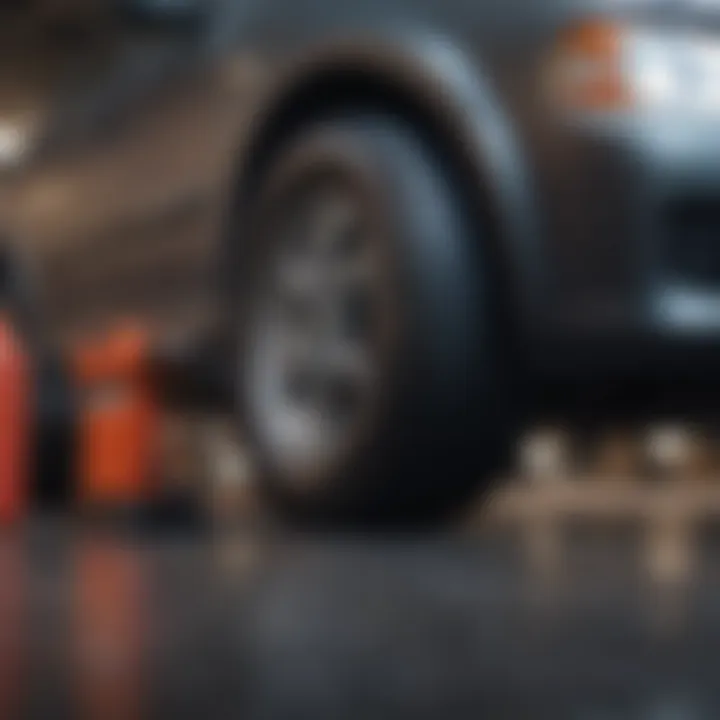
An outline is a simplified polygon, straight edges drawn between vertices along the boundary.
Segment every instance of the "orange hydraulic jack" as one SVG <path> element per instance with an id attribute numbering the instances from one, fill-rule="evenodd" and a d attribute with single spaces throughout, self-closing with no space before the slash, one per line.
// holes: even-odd
<path id="1" fill-rule="evenodd" d="M 30 362 L 26 348 L 8 317 L 0 313 L 0 523 L 7 524 L 16 522 L 24 516 L 28 505 L 30 456 L 31 450 L 31 416 L 32 396 Z"/>
<path id="2" fill-rule="evenodd" d="M 141 328 L 126 325 L 80 347 L 74 355 L 74 367 L 80 398 L 79 475 L 79 503 L 86 509 L 104 511 L 145 510 L 154 499 L 158 452 L 159 424 L 160 416 L 150 375 L 150 339 Z"/>

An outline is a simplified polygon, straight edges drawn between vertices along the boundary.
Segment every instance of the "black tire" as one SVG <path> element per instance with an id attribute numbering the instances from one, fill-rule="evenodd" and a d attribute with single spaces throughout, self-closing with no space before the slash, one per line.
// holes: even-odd
<path id="1" fill-rule="evenodd" d="M 40 318 L 37 279 L 31 268 L 29 259 L 10 243 L 6 242 L 0 246 L 0 311 L 6 313 L 15 330 L 21 338 L 28 354 L 33 381 L 33 451 L 31 493 L 34 504 L 43 507 L 64 507 L 69 503 L 75 467 L 74 451 L 75 447 L 76 417 L 69 371 L 57 353 L 47 343 Z"/>
<path id="2" fill-rule="evenodd" d="M 0 306 L 11 319 L 16 328 L 30 344 L 34 342 L 36 329 L 35 302 L 33 297 L 32 282 L 27 261 L 19 252 L 8 243 L 0 241 Z"/>
<path id="3" fill-rule="evenodd" d="M 294 519 L 339 523 L 402 524 L 431 521 L 446 517 L 475 491 L 487 485 L 492 474 L 509 455 L 511 405 L 503 374 L 507 368 L 494 323 L 498 315 L 482 237 L 442 161 L 412 128 L 400 120 L 374 113 L 326 120 L 302 129 L 277 150 L 257 180 L 248 218 L 249 235 L 243 258 L 241 317 L 238 334 L 237 393 L 245 438 L 259 470 L 260 481 L 277 509 Z M 371 348 L 377 371 L 367 415 L 328 463 L 319 462 L 310 473 L 280 463 L 259 418 L 256 377 L 249 369 L 266 363 L 252 358 L 258 354 L 258 312 L 275 257 L 279 256 L 282 225 L 297 200 L 323 174 L 356 193 L 374 264 L 373 284 L 382 289 L 374 300 L 374 319 L 390 317 L 383 343 L 373 329 Z"/>
<path id="4" fill-rule="evenodd" d="M 75 482 L 77 437 L 79 414 L 69 368 L 56 353 L 46 350 L 36 359 L 35 434 L 35 454 L 33 488 L 33 499 L 37 507 L 50 510 L 67 509 L 72 501 Z"/>

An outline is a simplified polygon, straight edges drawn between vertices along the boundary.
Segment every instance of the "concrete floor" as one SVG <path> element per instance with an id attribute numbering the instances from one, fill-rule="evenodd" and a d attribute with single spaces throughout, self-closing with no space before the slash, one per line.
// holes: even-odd
<path id="1" fill-rule="evenodd" d="M 660 586 L 641 573 L 633 536 L 595 537 L 585 534 L 568 541 L 563 563 L 551 574 L 531 570 L 514 535 L 493 531 L 470 538 L 275 538 L 109 537 L 43 523 L 22 534 L 7 534 L 0 544 L 0 718 L 71 717 L 108 720 L 139 720 L 143 718 L 509 718 L 719 718 L 720 694 L 716 680 L 720 648 L 720 547 L 707 543 L 687 584 Z"/>

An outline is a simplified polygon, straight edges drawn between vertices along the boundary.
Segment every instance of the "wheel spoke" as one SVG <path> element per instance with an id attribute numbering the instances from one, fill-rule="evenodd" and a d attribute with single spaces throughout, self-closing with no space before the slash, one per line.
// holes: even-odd
<path id="1" fill-rule="evenodd" d="M 337 251 L 342 241 L 350 239 L 360 224 L 358 209 L 355 203 L 348 196 L 335 192 L 318 197 L 309 227 L 310 242 L 317 253 L 323 255 Z"/>
<path id="2" fill-rule="evenodd" d="M 372 378 L 372 369 L 373 365 L 368 350 L 359 343 L 343 342 L 335 342 L 332 347 L 324 350 L 322 364 L 326 375 L 331 378 L 339 378 L 361 385 L 367 384 Z"/>
<path id="3" fill-rule="evenodd" d="M 279 264 L 276 277 L 277 287 L 280 292 L 286 295 L 298 298 L 305 298 L 312 297 L 317 291 L 320 278 L 320 273 L 316 263 L 307 258 L 290 258 Z"/>
<path id="4" fill-rule="evenodd" d="M 333 185 L 317 186 L 296 200 L 272 244 L 275 250 L 267 290 L 268 314 L 258 322 L 266 324 L 266 342 L 257 366 L 257 390 L 262 413 L 275 434 L 278 445 L 303 462 L 309 462 L 323 454 L 335 452 L 346 440 L 371 406 L 378 374 L 375 363 L 373 322 L 375 318 L 376 294 L 375 261 L 367 219 L 357 198 L 334 181 Z"/>

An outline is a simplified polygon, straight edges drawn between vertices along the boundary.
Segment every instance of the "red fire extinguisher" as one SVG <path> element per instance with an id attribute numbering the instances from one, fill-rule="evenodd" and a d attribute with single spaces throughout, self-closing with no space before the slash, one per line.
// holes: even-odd
<path id="1" fill-rule="evenodd" d="M 30 460 L 31 405 L 31 375 L 29 365 L 29 355 L 19 334 L 8 316 L 0 311 L 0 524 L 14 523 L 23 516 L 27 508 Z"/>

